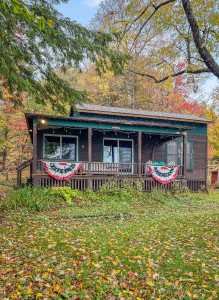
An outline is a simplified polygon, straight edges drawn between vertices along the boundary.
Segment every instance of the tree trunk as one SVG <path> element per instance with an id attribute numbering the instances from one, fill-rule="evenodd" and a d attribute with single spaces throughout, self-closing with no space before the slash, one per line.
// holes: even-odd
<path id="1" fill-rule="evenodd" d="M 8 152 L 6 147 L 2 154 L 2 169 L 5 174 L 5 179 L 8 180 L 8 176 L 7 163 L 7 158 Z M 8 133 L 9 133 L 8 129 L 5 129 L 4 134 L 4 140 L 7 141 L 8 139 Z"/>
<path id="2" fill-rule="evenodd" d="M 191 28 L 192 33 L 195 44 L 198 51 L 205 64 L 211 73 L 212 72 L 219 80 L 219 66 L 205 45 L 200 34 L 200 30 L 197 22 L 193 13 L 193 12 L 190 1 L 188 0 L 182 0 L 182 4 L 188 21 Z"/>

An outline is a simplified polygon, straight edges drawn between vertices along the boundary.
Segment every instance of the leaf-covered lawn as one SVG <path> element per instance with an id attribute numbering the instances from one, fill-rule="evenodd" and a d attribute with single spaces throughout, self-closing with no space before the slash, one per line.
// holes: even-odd
<path id="1" fill-rule="evenodd" d="M 219 299 L 219 194 L 215 192 L 208 195 L 197 195 L 196 199 L 176 201 L 170 200 L 163 203 L 150 200 L 144 200 L 137 202 L 130 202 L 116 201 L 87 203 L 84 201 L 59 210 L 33 214 L 9 211 L 4 213 L 1 219 L 1 240 L 0 291 L 1 299 L 149 299 Z"/>

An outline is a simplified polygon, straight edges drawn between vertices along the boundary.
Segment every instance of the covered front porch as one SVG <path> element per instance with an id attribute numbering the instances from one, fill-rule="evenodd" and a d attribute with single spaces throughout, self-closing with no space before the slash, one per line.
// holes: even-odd
<path id="1" fill-rule="evenodd" d="M 29 130 L 31 134 L 33 146 L 33 158 L 27 163 L 23 165 L 25 167 L 30 166 L 30 178 L 29 182 L 34 186 L 48 187 L 70 185 L 71 187 L 84 190 L 88 188 L 95 190 L 100 186 L 114 177 L 120 185 L 124 178 L 131 178 L 136 181 L 141 179 L 144 186 L 144 190 L 150 190 L 154 187 L 160 185 L 151 176 L 148 165 L 158 162 L 179 166 L 179 171 L 177 176 L 177 180 L 186 181 L 186 174 L 187 144 L 187 131 L 188 127 L 164 124 L 143 124 L 133 124 L 129 122 L 112 124 L 107 123 L 107 120 L 97 122 L 73 120 L 67 120 L 61 117 L 54 119 L 49 118 L 45 116 L 41 116 L 36 119 L 29 119 Z M 54 179 L 49 176 L 45 170 L 42 162 L 69 162 L 83 165 L 74 176 L 66 182 Z M 168 141 L 172 141 L 181 138 L 181 147 L 180 162 L 178 155 L 175 158 L 173 154 L 166 158 L 165 146 Z M 22 165 L 18 169 L 18 185 L 20 185 L 22 180 Z M 165 187 L 171 187 L 170 184 Z"/>

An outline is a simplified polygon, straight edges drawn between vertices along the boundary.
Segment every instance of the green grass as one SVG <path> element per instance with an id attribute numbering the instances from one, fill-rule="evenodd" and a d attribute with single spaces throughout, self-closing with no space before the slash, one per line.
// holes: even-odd
<path id="1" fill-rule="evenodd" d="M 126 201 L 122 198 L 108 197 L 103 201 L 91 198 L 96 196 L 88 194 L 69 205 L 63 205 L 32 214 L 28 210 L 22 211 L 7 210 L 2 212 L 0 232 L 1 238 L 0 292 L 2 299 L 139 299 L 218 299 L 219 289 L 219 192 L 212 192 L 208 194 L 189 194 L 182 197 L 174 198 L 170 195 L 153 197 L 147 194 L 139 200 Z"/>

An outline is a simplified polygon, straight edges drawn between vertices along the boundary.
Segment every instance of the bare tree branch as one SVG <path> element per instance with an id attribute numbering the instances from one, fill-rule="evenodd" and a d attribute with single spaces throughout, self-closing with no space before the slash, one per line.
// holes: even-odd
<path id="1" fill-rule="evenodd" d="M 202 39 L 200 34 L 200 30 L 197 22 L 193 13 L 193 8 L 192 10 L 191 4 L 189 0 L 182 0 L 182 4 L 188 21 L 191 28 L 193 38 L 197 49 L 199 53 L 205 64 L 211 73 L 212 72 L 219 80 L 219 66 L 211 54 L 208 50 Z"/>
<path id="2" fill-rule="evenodd" d="M 152 6 L 154 7 L 154 11 L 152 13 L 145 21 L 140 28 L 140 29 L 137 34 L 135 38 L 135 42 L 136 40 L 142 31 L 143 29 L 149 21 L 160 8 L 172 2 L 174 2 L 177 0 L 168 0 L 156 6 L 153 3 Z"/>
<path id="3" fill-rule="evenodd" d="M 146 77 L 153 79 L 155 83 L 160 83 L 165 81 L 171 77 L 177 77 L 177 76 L 185 74 L 185 73 L 190 74 L 195 74 L 208 73 L 212 72 L 207 68 L 201 68 L 203 69 L 191 70 L 187 70 L 185 69 L 180 71 L 166 76 L 160 79 L 159 79 L 152 75 L 135 71 L 130 69 L 127 69 L 127 71 L 128 71 L 135 74 Z"/>

